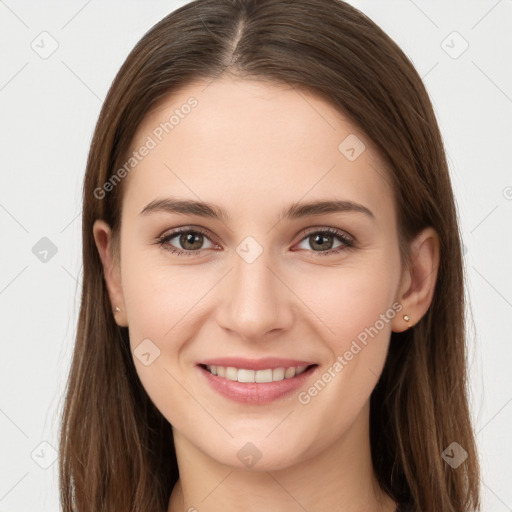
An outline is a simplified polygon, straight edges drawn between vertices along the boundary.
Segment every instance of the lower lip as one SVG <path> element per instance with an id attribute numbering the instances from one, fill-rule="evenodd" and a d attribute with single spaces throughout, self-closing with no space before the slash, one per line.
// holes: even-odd
<path id="1" fill-rule="evenodd" d="M 317 370 L 318 366 L 314 366 L 310 367 L 300 375 L 279 381 L 264 383 L 243 383 L 231 380 L 211 374 L 208 370 L 200 366 L 197 366 L 200 372 L 212 388 L 220 394 L 232 400 L 245 403 L 260 404 L 268 403 L 276 400 L 289 394 L 303 386 L 308 378 Z"/>

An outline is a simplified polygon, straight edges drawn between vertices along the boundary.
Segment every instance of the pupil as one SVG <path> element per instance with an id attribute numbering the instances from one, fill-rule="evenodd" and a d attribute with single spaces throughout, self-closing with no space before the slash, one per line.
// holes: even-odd
<path id="1" fill-rule="evenodd" d="M 331 236 L 319 235 L 314 235 L 314 241 L 313 245 L 317 245 L 319 249 L 324 250 L 326 250 L 330 247 L 326 247 L 326 244 L 321 242 L 319 243 L 316 241 L 319 239 L 323 240 L 328 242 L 330 237 Z"/>
<path id="2" fill-rule="evenodd" d="M 181 236 L 180 242 L 183 247 L 188 250 L 191 250 L 200 248 L 202 244 L 202 234 L 186 233 Z M 199 240 L 194 243 L 193 240 L 197 238 Z M 187 244 L 191 244 L 192 247 L 187 247 Z"/>

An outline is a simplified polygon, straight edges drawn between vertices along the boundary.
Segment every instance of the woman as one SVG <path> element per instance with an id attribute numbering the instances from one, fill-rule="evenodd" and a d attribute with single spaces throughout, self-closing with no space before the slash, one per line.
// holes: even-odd
<path id="1" fill-rule="evenodd" d="M 83 286 L 81 310 L 62 423 L 60 461 L 63 511 L 141 511 L 296 510 L 460 512 L 479 509 L 478 464 L 466 392 L 463 280 L 458 222 L 443 144 L 429 98 L 417 72 L 398 46 L 366 16 L 340 0 L 198 0 L 176 10 L 150 30 L 127 57 L 107 96 L 93 138 L 84 182 L 83 229 Z"/>

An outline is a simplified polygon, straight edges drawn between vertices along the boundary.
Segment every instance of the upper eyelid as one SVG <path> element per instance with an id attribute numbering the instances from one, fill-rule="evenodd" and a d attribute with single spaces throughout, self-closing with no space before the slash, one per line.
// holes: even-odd
<path id="1" fill-rule="evenodd" d="M 345 230 L 328 226 L 322 226 L 324 227 L 319 227 L 305 228 L 299 232 L 297 236 L 301 235 L 301 241 L 305 237 L 317 233 L 322 233 L 326 232 L 335 236 L 339 236 L 343 237 L 348 238 L 353 241 L 356 241 L 355 237 Z"/>
<path id="2" fill-rule="evenodd" d="M 171 239 L 181 234 L 186 233 L 192 232 L 202 234 L 207 237 L 212 243 L 216 243 L 214 236 L 210 234 L 210 231 L 204 228 L 193 227 L 189 227 L 185 226 L 171 230 L 167 233 L 165 232 L 157 238 L 158 240 L 167 239 Z"/>

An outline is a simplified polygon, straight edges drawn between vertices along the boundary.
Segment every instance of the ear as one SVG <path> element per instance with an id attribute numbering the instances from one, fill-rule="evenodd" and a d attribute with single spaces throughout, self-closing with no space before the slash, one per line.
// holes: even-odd
<path id="1" fill-rule="evenodd" d="M 104 277 L 106 284 L 114 317 L 117 324 L 122 327 L 128 327 L 127 319 L 120 274 L 120 265 L 119 258 L 113 249 L 112 236 L 112 232 L 110 226 L 102 220 L 96 220 L 93 226 L 93 233 L 95 242 L 102 262 Z M 114 311 L 117 307 L 121 311 Z"/>
<path id="2" fill-rule="evenodd" d="M 434 293 L 437 278 L 439 263 L 439 238 L 437 233 L 431 226 L 421 231 L 411 244 L 411 266 L 404 270 L 396 299 L 404 309 L 392 320 L 392 331 L 401 332 L 418 323 L 430 306 Z M 409 317 L 408 321 L 404 319 L 404 315 Z"/>

